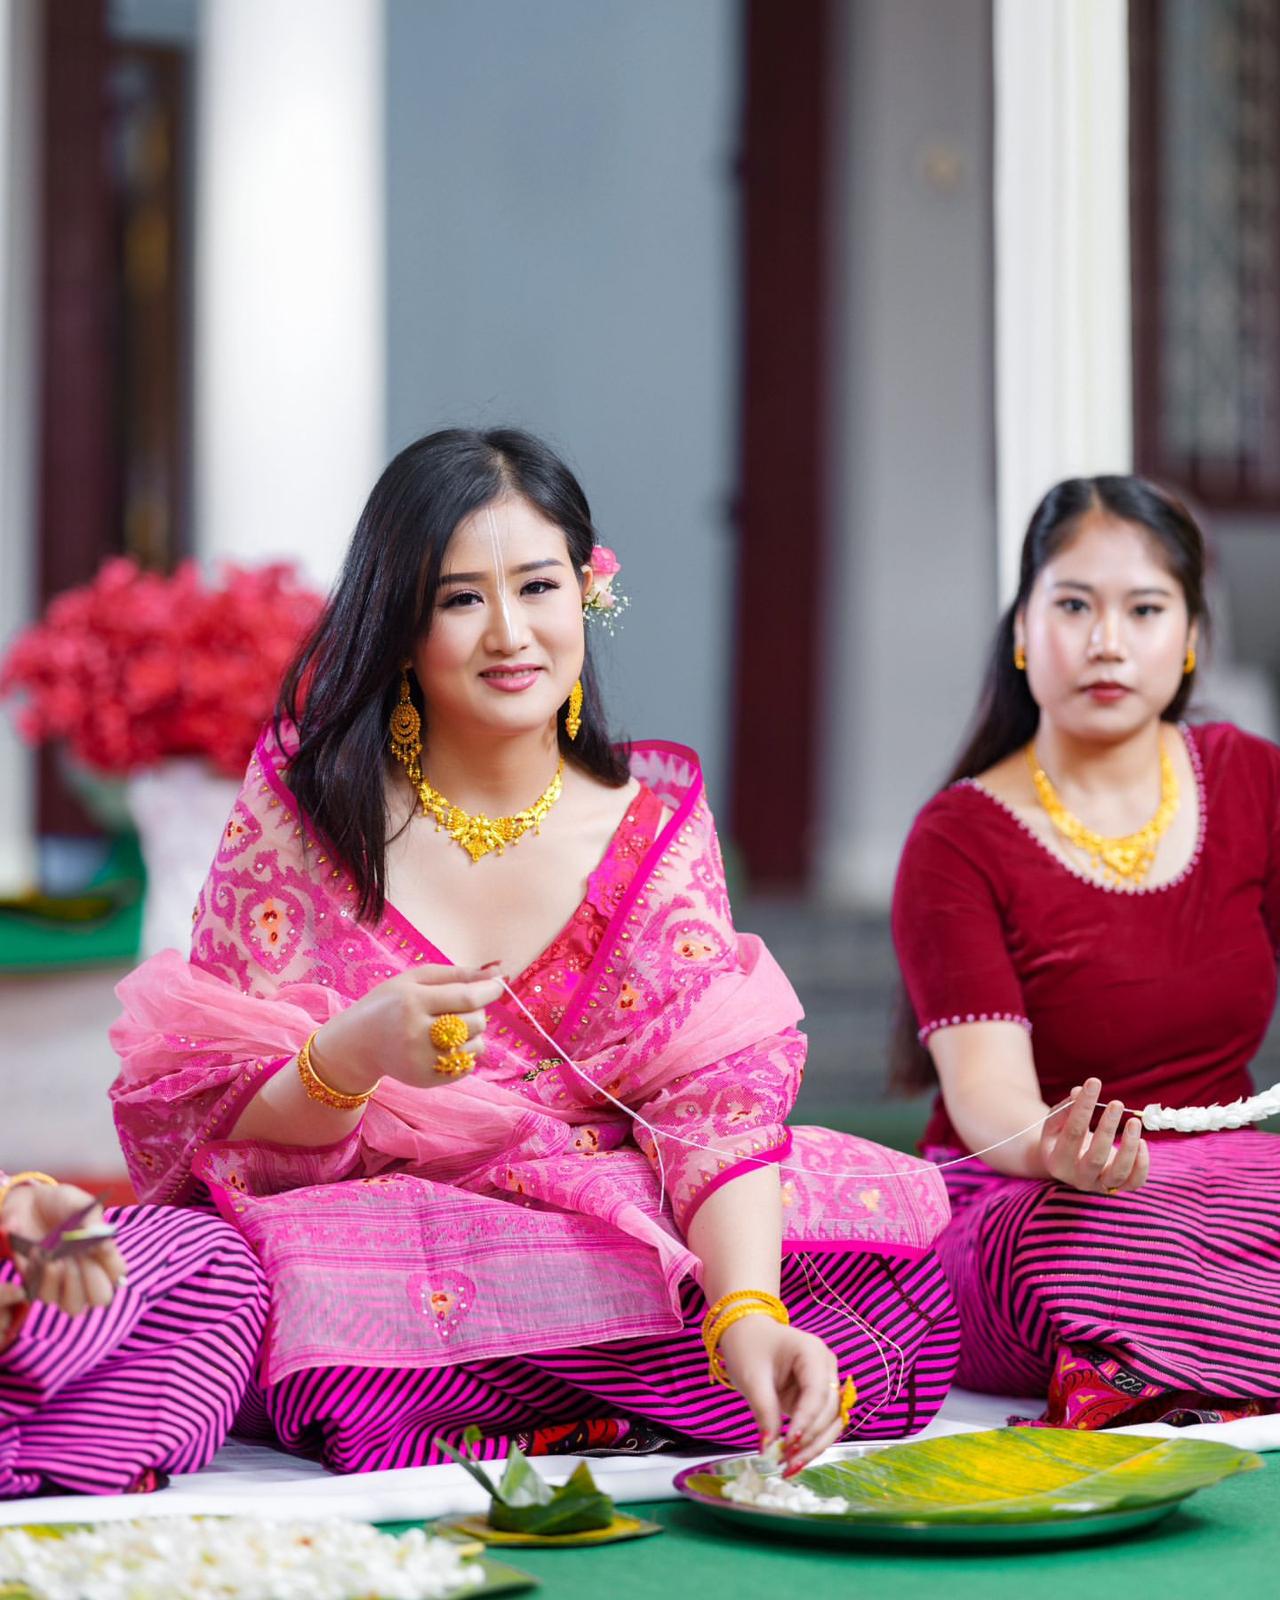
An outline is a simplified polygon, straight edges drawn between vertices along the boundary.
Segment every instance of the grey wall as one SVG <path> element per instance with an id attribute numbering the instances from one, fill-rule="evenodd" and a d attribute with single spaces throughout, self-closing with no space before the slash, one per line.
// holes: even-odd
<path id="1" fill-rule="evenodd" d="M 109 0 L 107 12 L 109 33 L 115 38 L 188 45 L 195 43 L 199 33 L 201 7 L 207 0 Z"/>
<path id="2" fill-rule="evenodd" d="M 1280 628 L 1277 624 L 1276 602 L 1280 592 L 1280 517 L 1209 515 L 1205 520 L 1210 545 L 1212 569 L 1216 577 L 1215 592 L 1226 636 L 1222 641 L 1235 661 L 1265 668 L 1280 678 Z"/>
<path id="3" fill-rule="evenodd" d="M 730 544 L 723 517 L 734 464 L 734 203 L 728 170 L 736 120 L 737 6 L 729 0 L 540 0 L 535 6 L 504 0 L 387 0 L 387 61 L 389 450 L 441 425 L 513 421 L 551 438 L 580 473 L 604 541 L 618 549 L 632 603 L 616 641 L 605 641 L 615 718 L 625 733 L 680 739 L 701 749 L 715 803 L 723 776 Z"/>
<path id="4" fill-rule="evenodd" d="M 845 8 L 843 150 L 835 208 L 846 219 L 837 269 L 843 300 L 834 499 L 841 557 L 827 595 L 832 662 L 828 693 L 823 884 L 832 898 L 876 903 L 887 898 L 902 841 L 915 811 L 941 778 L 972 708 L 995 611 L 994 432 L 992 395 L 991 50 L 989 0 L 862 0 Z"/>

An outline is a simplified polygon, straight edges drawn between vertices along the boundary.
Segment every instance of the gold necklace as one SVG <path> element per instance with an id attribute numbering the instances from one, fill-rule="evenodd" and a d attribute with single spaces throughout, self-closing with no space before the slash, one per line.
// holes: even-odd
<path id="1" fill-rule="evenodd" d="M 1126 836 L 1106 837 L 1090 829 L 1065 808 L 1035 755 L 1034 742 L 1024 748 L 1038 800 L 1052 824 L 1062 837 L 1089 856 L 1092 867 L 1112 883 L 1142 885 L 1152 865 L 1160 840 L 1170 825 L 1179 805 L 1179 789 L 1174 769 L 1163 740 L 1160 744 L 1161 797 L 1156 813 L 1144 827 Z"/>
<path id="2" fill-rule="evenodd" d="M 561 754 L 555 774 L 547 787 L 530 807 L 513 815 L 491 818 L 483 813 L 471 814 L 449 802 L 423 775 L 411 773 L 411 778 L 415 778 L 424 816 L 434 817 L 437 831 L 443 831 L 469 854 L 473 863 L 492 851 L 502 854 L 507 845 L 514 845 L 529 831 L 540 832 L 541 824 L 562 793 L 565 761 Z"/>

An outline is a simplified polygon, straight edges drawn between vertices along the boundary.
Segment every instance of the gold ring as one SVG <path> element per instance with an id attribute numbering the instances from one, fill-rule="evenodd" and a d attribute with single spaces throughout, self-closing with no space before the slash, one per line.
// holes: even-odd
<path id="1" fill-rule="evenodd" d="M 435 1064 L 436 1073 L 450 1077 L 460 1077 L 474 1070 L 476 1059 L 475 1053 L 456 1049 L 451 1049 L 438 1055 Z"/>
<path id="2" fill-rule="evenodd" d="M 462 1018 L 454 1014 L 443 1014 L 435 1018 L 430 1027 L 428 1036 L 431 1043 L 439 1052 L 451 1051 L 465 1044 L 469 1036 L 469 1027 Z"/>
<path id="3" fill-rule="evenodd" d="M 851 1412 L 857 1401 L 857 1389 L 852 1377 L 847 1377 L 840 1388 L 839 1399 L 839 1413 L 842 1429 L 848 1426 Z"/>

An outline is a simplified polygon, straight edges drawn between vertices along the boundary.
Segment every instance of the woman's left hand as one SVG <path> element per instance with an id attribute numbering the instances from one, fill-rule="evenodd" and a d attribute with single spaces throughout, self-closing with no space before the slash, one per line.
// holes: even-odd
<path id="1" fill-rule="evenodd" d="M 822 1340 L 797 1328 L 783 1325 L 762 1314 L 743 1318 L 724 1331 L 718 1346 L 730 1380 L 748 1402 L 760 1429 L 762 1450 L 779 1436 L 783 1415 L 789 1419 L 783 1446 L 786 1476 L 799 1471 L 837 1440 L 845 1425 L 840 1420 L 839 1396 L 840 1382 L 835 1355 Z"/>

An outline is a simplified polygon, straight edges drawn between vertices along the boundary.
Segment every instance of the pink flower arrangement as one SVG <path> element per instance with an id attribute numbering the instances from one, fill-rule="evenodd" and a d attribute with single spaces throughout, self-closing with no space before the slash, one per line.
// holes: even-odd
<path id="1" fill-rule="evenodd" d="M 597 545 L 593 548 L 590 561 L 586 569 L 589 580 L 584 597 L 584 606 L 586 614 L 603 620 L 607 614 L 619 612 L 628 604 L 627 598 L 619 593 L 615 593 L 612 587 L 615 578 L 622 568 L 615 553 L 607 547 Z M 615 620 L 611 615 L 609 621 Z"/>
<path id="2" fill-rule="evenodd" d="M 27 700 L 17 714 L 18 729 L 29 743 L 62 740 L 76 760 L 102 774 L 128 775 L 170 756 L 200 756 L 225 775 L 241 774 L 263 723 L 271 713 L 283 671 L 322 610 L 323 598 L 303 586 L 291 565 L 275 564 L 252 570 L 227 566 L 218 582 L 207 582 L 193 562 L 182 565 L 170 578 L 142 570 L 127 558 L 108 560 L 91 583 L 55 597 L 41 620 L 18 635 L 0 666 L 0 699 L 22 692 Z"/>

